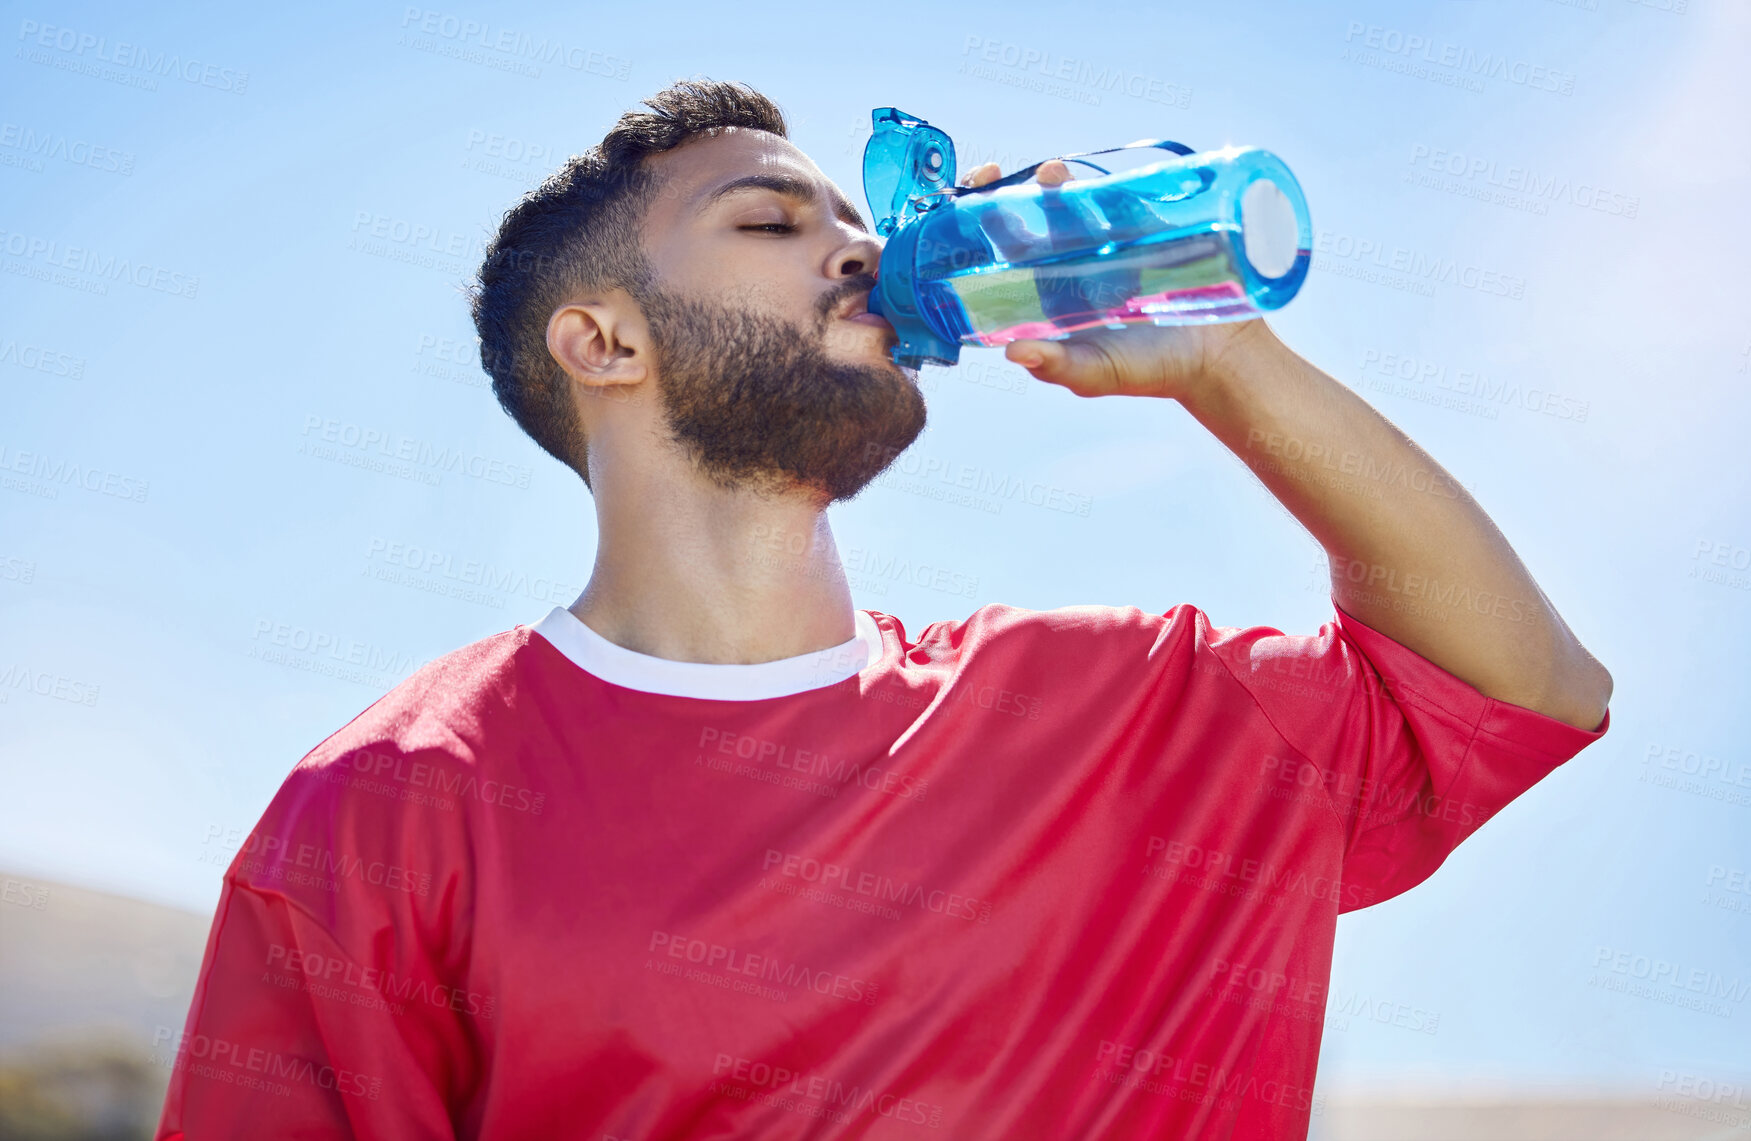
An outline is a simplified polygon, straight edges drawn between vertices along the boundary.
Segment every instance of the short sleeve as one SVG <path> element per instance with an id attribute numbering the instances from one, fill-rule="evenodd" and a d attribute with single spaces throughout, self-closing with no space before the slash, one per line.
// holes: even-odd
<path id="1" fill-rule="evenodd" d="M 1455 847 L 1515 798 L 1608 731 L 1610 711 L 1594 730 L 1582 730 L 1535 711 L 1492 698 L 1337 607 L 1335 620 L 1311 636 L 1284 635 L 1271 628 L 1214 628 L 1208 643 L 1295 754 L 1273 768 L 1270 778 L 1287 788 L 1324 788 L 1345 830 L 1345 911 L 1372 905 L 1404 892 L 1429 877 Z"/>
<path id="2" fill-rule="evenodd" d="M 156 1137 L 162 1140 L 265 1136 L 292 1138 L 454 1138 L 452 1095 L 470 1067 L 466 1030 L 453 998 L 467 996 L 447 978 L 441 938 L 432 937 L 433 918 L 451 910 L 449 878 L 428 867 L 437 855 L 399 802 L 334 780 L 347 775 L 344 766 L 303 766 L 289 777 L 227 871 L 183 1034 L 157 1045 L 171 1060 L 172 1076 Z"/>

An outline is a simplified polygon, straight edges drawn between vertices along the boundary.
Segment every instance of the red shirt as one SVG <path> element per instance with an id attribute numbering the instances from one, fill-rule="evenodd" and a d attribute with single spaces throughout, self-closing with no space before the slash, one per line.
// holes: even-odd
<path id="1" fill-rule="evenodd" d="M 1307 1133 L 1337 914 L 1389 898 L 1425 880 L 1464 837 L 1608 728 L 1588 732 L 1491 698 L 1341 611 L 1315 637 L 1212 626 L 1202 611 L 1076 606 L 1041 613 L 993 604 L 909 638 L 896 617 L 859 611 L 859 637 L 822 653 L 745 667 L 668 662 L 614 647 L 563 609 L 432 661 L 315 749 L 292 772 L 228 870 L 184 1034 L 161 1045 L 177 1052 L 159 1138 L 851 1138 L 1287 1138 Z"/>

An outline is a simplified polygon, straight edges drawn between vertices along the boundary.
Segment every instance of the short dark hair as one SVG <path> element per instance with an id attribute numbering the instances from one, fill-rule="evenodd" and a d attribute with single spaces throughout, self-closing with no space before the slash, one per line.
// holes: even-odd
<path id="1" fill-rule="evenodd" d="M 640 239 L 640 229 L 657 181 L 643 161 L 699 136 L 713 136 L 730 127 L 756 129 L 788 139 L 785 115 L 774 102 L 745 84 L 702 80 L 681 80 L 642 102 L 650 111 L 628 110 L 595 148 L 573 157 L 507 212 L 486 252 L 471 294 L 471 312 L 480 340 L 480 356 L 501 407 L 546 451 L 578 472 L 588 487 L 587 444 L 572 401 L 568 378 L 546 347 L 546 329 L 553 311 L 580 291 L 620 287 L 641 299 L 654 279 Z"/>

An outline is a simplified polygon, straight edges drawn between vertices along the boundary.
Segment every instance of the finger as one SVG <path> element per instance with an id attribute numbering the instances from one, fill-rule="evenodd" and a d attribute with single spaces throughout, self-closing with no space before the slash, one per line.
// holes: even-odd
<path id="1" fill-rule="evenodd" d="M 1075 341 L 1018 340 L 1008 344 L 1004 350 L 1007 359 L 1027 369 L 1036 379 L 1066 387 L 1079 396 L 1099 395 L 1115 390 L 1117 382 L 1112 373 L 1110 358 L 1094 344 Z"/>
<path id="2" fill-rule="evenodd" d="M 1061 160 L 1053 159 L 1042 164 L 1035 175 L 1037 181 L 1043 186 L 1057 186 L 1072 180 L 1074 176 L 1070 171 L 1066 163 Z"/>
<path id="3" fill-rule="evenodd" d="M 978 187 L 994 180 L 1000 175 L 1000 167 L 994 162 L 988 162 L 976 167 L 961 179 L 961 185 L 971 187 Z"/>
<path id="4" fill-rule="evenodd" d="M 1062 343 L 1038 340 L 1018 340 L 1009 343 L 1005 348 L 1006 359 L 1023 367 L 1040 379 L 1046 379 L 1046 374 L 1054 372 L 1062 366 L 1063 347 Z"/>

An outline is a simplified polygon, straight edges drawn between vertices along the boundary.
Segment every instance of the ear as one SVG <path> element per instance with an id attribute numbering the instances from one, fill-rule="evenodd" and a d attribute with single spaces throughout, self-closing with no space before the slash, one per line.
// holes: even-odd
<path id="1" fill-rule="evenodd" d="M 552 313 L 546 331 L 546 347 L 570 377 L 590 388 L 591 394 L 623 400 L 630 395 L 627 387 L 645 380 L 649 373 L 650 347 L 644 321 L 628 297 L 611 296 L 563 305 Z"/>

